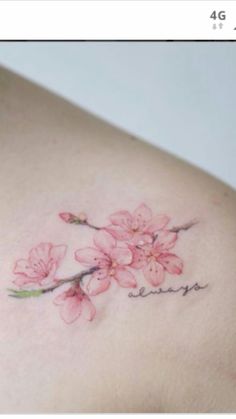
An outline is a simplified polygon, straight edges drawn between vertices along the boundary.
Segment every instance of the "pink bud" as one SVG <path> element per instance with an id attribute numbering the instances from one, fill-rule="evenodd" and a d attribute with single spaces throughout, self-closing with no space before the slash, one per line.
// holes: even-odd
<path id="1" fill-rule="evenodd" d="M 66 212 L 64 213 L 59 213 L 59 217 L 65 222 L 68 223 L 72 223 L 77 220 L 77 217 L 71 213 Z"/>
<path id="2" fill-rule="evenodd" d="M 81 212 L 78 216 L 78 217 L 81 222 L 85 222 L 87 219 L 87 215 L 83 212 Z"/>

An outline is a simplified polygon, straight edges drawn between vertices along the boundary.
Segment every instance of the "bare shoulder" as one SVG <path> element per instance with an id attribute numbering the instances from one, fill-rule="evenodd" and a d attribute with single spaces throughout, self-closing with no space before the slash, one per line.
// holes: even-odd
<path id="1" fill-rule="evenodd" d="M 236 194 L 232 189 L 203 172 L 103 122 L 44 90 L 2 69 L 0 73 L 0 123 L 1 127 L 0 148 L 0 275 L 0 318 L 1 354 L 0 404 L 2 413 L 48 412 L 235 412 L 236 370 L 235 298 Z"/>

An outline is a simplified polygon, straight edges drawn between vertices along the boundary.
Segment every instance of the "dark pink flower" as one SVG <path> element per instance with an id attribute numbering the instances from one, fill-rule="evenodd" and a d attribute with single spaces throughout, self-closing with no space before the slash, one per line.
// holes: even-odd
<path id="1" fill-rule="evenodd" d="M 152 236 L 160 230 L 164 228 L 169 221 L 169 217 L 165 215 L 158 215 L 153 218 L 152 212 L 150 208 L 144 204 L 141 204 L 132 214 L 127 211 L 120 211 L 115 213 L 110 216 L 111 225 L 110 225 L 105 229 L 117 239 L 120 240 L 131 240 L 135 244 L 142 244 L 146 242 L 152 242 Z"/>
<path id="2" fill-rule="evenodd" d="M 64 257 L 66 252 L 67 246 L 63 245 L 57 245 L 55 246 L 50 243 L 41 243 L 30 251 L 28 259 L 23 259 L 17 260 L 13 272 L 17 275 L 17 279 L 13 282 L 20 287 L 25 285 L 34 283 L 39 285 L 43 285 L 52 283 L 55 279 L 55 275 L 58 268 L 61 262 Z"/>
<path id="3" fill-rule="evenodd" d="M 181 259 L 174 254 L 168 252 L 174 245 L 177 238 L 177 234 L 173 232 L 162 230 L 158 235 L 154 242 L 151 244 L 146 243 L 145 245 L 139 247 L 135 246 L 130 247 L 133 252 L 133 261 L 131 266 L 136 269 L 142 268 L 144 275 L 146 279 L 151 285 L 156 286 L 160 285 L 164 280 L 165 275 L 165 271 L 171 274 L 175 274 L 180 275 L 183 269 L 183 263 Z"/>
<path id="4" fill-rule="evenodd" d="M 75 252 L 75 259 L 87 267 L 99 267 L 99 269 L 93 273 L 87 287 L 87 292 L 91 295 L 96 295 L 107 290 L 109 287 L 112 280 L 116 280 L 121 287 L 136 287 L 136 281 L 134 275 L 126 268 L 131 264 L 133 256 L 131 250 L 126 247 L 118 247 L 115 238 L 110 234 L 104 230 L 100 230 L 94 234 L 94 243 L 97 248 L 87 247 L 89 248 L 80 249 Z"/>
<path id="5" fill-rule="evenodd" d="M 68 324 L 73 322 L 83 313 L 88 321 L 92 321 L 96 313 L 96 310 L 94 306 L 91 302 L 89 298 L 83 291 L 78 283 L 77 285 L 73 286 L 66 291 L 60 294 L 53 300 L 56 305 L 60 305 L 60 315 L 63 320 Z"/>

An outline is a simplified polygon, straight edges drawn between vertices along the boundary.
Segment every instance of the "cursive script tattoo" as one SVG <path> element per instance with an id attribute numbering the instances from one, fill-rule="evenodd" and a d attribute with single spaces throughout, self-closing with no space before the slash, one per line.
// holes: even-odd
<path id="1" fill-rule="evenodd" d="M 112 284 L 125 288 L 138 288 L 137 271 L 142 271 L 145 280 L 154 287 L 159 287 L 169 275 L 178 276 L 182 274 L 184 266 L 184 260 L 171 251 L 181 235 L 199 222 L 195 219 L 175 227 L 167 214 L 153 214 L 152 210 L 144 202 L 133 211 L 123 210 L 110 214 L 106 226 L 97 226 L 89 220 L 86 213 L 81 212 L 77 215 L 69 212 L 64 212 L 59 214 L 60 219 L 70 227 L 81 226 L 94 230 L 92 246 L 76 249 L 74 253 L 75 260 L 87 269 L 80 268 L 74 275 L 67 277 L 58 277 L 58 272 L 67 253 L 68 244 L 55 244 L 49 241 L 38 244 L 31 249 L 26 257 L 16 260 L 13 270 L 15 277 L 13 282 L 16 288 L 8 290 L 9 296 L 19 300 L 53 294 L 61 287 L 63 291 L 56 296 L 54 303 L 58 305 L 61 318 L 67 323 L 72 323 L 82 315 L 91 321 L 96 315 L 94 301 L 97 295 L 108 291 Z M 145 287 L 140 288 L 137 294 L 131 292 L 128 297 L 145 297 L 152 294 L 157 294 L 183 291 L 183 295 L 187 295 L 192 289 L 196 291 L 203 288 L 196 283 L 193 287 L 187 285 L 176 289 L 169 288 L 166 290 L 159 288 L 154 291 L 146 291 Z"/>
<path id="2" fill-rule="evenodd" d="M 131 292 L 129 292 L 128 297 L 131 298 L 135 298 L 140 297 L 144 298 L 149 296 L 152 295 L 157 295 L 171 293 L 181 293 L 182 291 L 182 296 L 185 296 L 192 291 L 197 291 L 202 290 L 208 287 L 208 284 L 202 286 L 197 283 L 193 284 L 195 285 L 188 286 L 190 285 L 180 286 L 180 287 L 175 289 L 175 288 L 170 287 L 166 289 L 160 288 L 156 290 L 148 290 L 144 287 L 139 288 L 138 292 L 137 293 Z"/>

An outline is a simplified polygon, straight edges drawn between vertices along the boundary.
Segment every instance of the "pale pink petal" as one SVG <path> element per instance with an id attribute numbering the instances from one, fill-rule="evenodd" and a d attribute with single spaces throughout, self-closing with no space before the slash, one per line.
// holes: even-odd
<path id="1" fill-rule="evenodd" d="M 68 324 L 73 322 L 80 316 L 82 309 L 81 305 L 81 301 L 75 296 L 73 297 L 66 298 L 65 302 L 64 303 L 60 308 L 60 314 L 62 319 Z"/>
<path id="2" fill-rule="evenodd" d="M 76 250 L 75 255 L 75 259 L 82 264 L 89 267 L 106 265 L 108 262 L 108 258 L 100 251 L 94 248 L 88 247 Z"/>
<path id="3" fill-rule="evenodd" d="M 148 234 L 145 232 L 146 233 L 140 232 L 135 232 L 132 238 L 132 243 L 136 245 L 143 245 L 147 243 L 152 243 L 153 239 L 151 235 L 152 234 Z"/>
<path id="4" fill-rule="evenodd" d="M 30 263 L 33 265 L 34 263 L 38 264 L 41 260 L 45 264 L 47 264 L 48 260 L 49 260 L 50 256 L 49 254 L 52 247 L 52 244 L 50 243 L 40 243 L 40 244 L 31 250 L 29 256 Z"/>
<path id="5" fill-rule="evenodd" d="M 61 294 L 57 295 L 55 299 L 53 300 L 54 304 L 59 305 L 63 304 L 65 301 L 67 297 L 67 291 L 63 292 Z"/>
<path id="6" fill-rule="evenodd" d="M 164 230 L 159 232 L 157 238 L 154 243 L 154 245 L 155 251 L 160 252 L 167 250 L 173 247 L 177 239 L 177 233 L 168 231 L 169 230 Z"/>
<path id="7" fill-rule="evenodd" d="M 35 271 L 31 266 L 29 261 L 24 259 L 19 259 L 21 260 L 17 260 L 13 270 L 14 274 L 21 274 L 27 276 L 31 278 L 39 278 L 40 280 L 41 276 L 40 273 Z"/>
<path id="8" fill-rule="evenodd" d="M 127 265 L 131 263 L 132 261 L 133 256 L 131 251 L 129 248 L 125 248 L 117 247 L 113 249 L 112 250 L 110 254 L 111 259 L 119 265 Z"/>
<path id="9" fill-rule="evenodd" d="M 96 314 L 96 310 L 94 306 L 91 301 L 87 298 L 85 297 L 82 301 L 82 308 L 83 314 L 88 321 L 92 321 Z"/>
<path id="10" fill-rule="evenodd" d="M 133 257 L 132 262 L 130 266 L 135 269 L 139 269 L 145 266 L 147 262 L 146 261 L 146 256 L 144 250 L 136 247 L 134 246 L 130 247 L 129 247 L 133 254 Z"/>
<path id="11" fill-rule="evenodd" d="M 168 253 L 162 253 L 158 258 L 158 262 L 171 274 L 176 274 L 178 275 L 182 273 L 183 269 L 183 262 L 179 257 L 174 254 Z"/>
<path id="12" fill-rule="evenodd" d="M 161 284 L 163 282 L 164 278 L 164 269 L 162 265 L 153 260 L 152 260 L 144 267 L 143 272 L 146 279 L 152 286 L 157 286 Z"/>
<path id="13" fill-rule="evenodd" d="M 124 240 L 128 240 L 132 238 L 133 234 L 131 231 L 126 230 L 119 226 L 115 225 L 111 225 L 107 227 L 106 226 L 105 230 L 112 235 L 115 239 L 123 241 Z"/>
<path id="14" fill-rule="evenodd" d="M 154 217 L 153 218 L 149 224 L 148 224 L 146 229 L 144 230 L 152 234 L 156 232 L 161 229 L 162 229 L 166 226 L 170 219 L 168 216 L 164 215 L 158 215 Z"/>
<path id="15" fill-rule="evenodd" d="M 58 263 L 53 262 L 55 263 L 51 263 L 48 268 L 49 268 L 49 271 L 47 276 L 42 278 L 40 282 L 44 284 L 42 285 L 48 285 L 52 283 L 55 279 L 55 275 L 58 267 L 57 264 Z"/>
<path id="16" fill-rule="evenodd" d="M 98 248 L 101 251 L 107 255 L 109 255 L 111 251 L 116 245 L 116 241 L 114 237 L 106 231 L 102 230 L 98 231 L 97 231 L 94 236 L 94 243 Z"/>
<path id="17" fill-rule="evenodd" d="M 128 288 L 135 288 L 137 285 L 136 279 L 132 273 L 126 269 L 117 269 L 115 274 L 115 278 L 121 287 Z"/>
<path id="18" fill-rule="evenodd" d="M 107 277 L 109 268 L 107 267 L 103 268 L 101 268 L 93 273 L 92 276 L 94 278 L 98 278 L 96 279 L 100 280 L 104 278 Z"/>
<path id="19" fill-rule="evenodd" d="M 132 220 L 132 218 L 131 214 L 127 211 L 126 211 L 122 210 L 124 211 L 119 211 L 111 215 L 109 218 L 112 224 L 122 227 L 124 229 L 128 229 L 131 224 Z"/>
<path id="20" fill-rule="evenodd" d="M 151 220 L 152 216 L 152 212 L 150 208 L 146 205 L 145 204 L 141 204 L 133 213 L 133 217 L 135 225 L 138 225 L 136 226 L 142 228 L 146 227 L 147 223 L 149 223 Z"/>
<path id="21" fill-rule="evenodd" d="M 23 275 L 19 275 L 13 282 L 16 286 L 21 287 L 25 286 L 24 285 L 37 283 L 38 281 L 37 279 L 28 277 L 28 276 Z"/>
<path id="22" fill-rule="evenodd" d="M 58 267 L 60 263 L 65 256 L 67 250 L 67 246 L 65 245 L 57 245 L 52 247 L 49 253 L 51 259 L 57 263 L 57 265 Z"/>
<path id="23" fill-rule="evenodd" d="M 107 270 L 101 270 L 103 269 L 100 270 L 93 273 L 90 280 L 88 281 L 86 289 L 88 294 L 91 296 L 94 296 L 104 292 L 109 288 L 110 284 L 110 278 L 106 275 L 108 275 Z"/>

